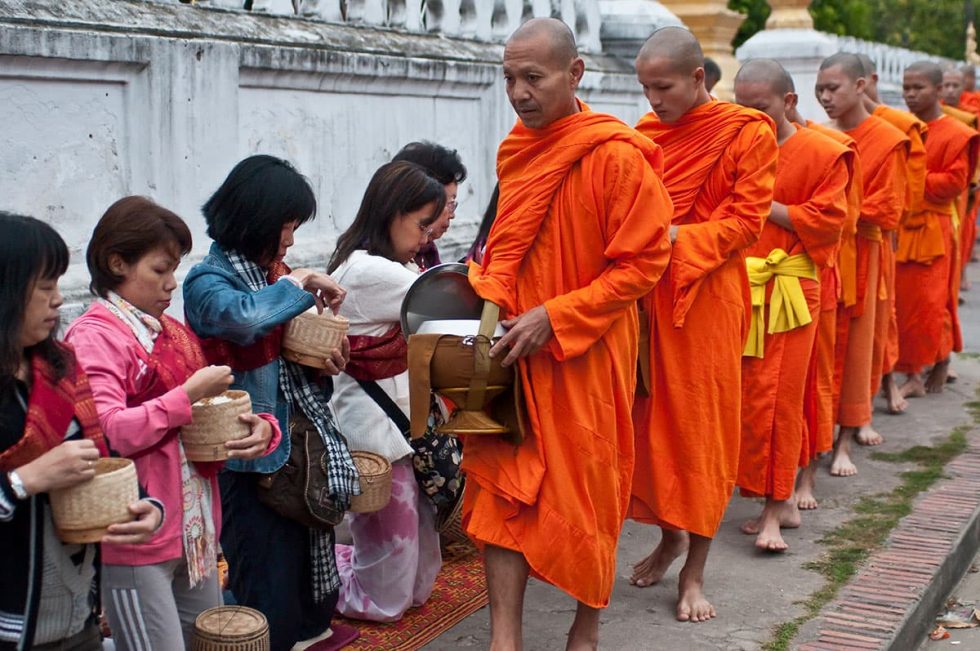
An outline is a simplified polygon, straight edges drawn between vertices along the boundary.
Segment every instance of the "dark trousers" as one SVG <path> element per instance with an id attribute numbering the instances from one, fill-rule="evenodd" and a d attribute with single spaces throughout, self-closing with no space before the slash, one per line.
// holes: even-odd
<path id="1" fill-rule="evenodd" d="M 289 651 L 296 642 L 322 635 L 330 625 L 337 604 L 338 592 L 331 593 L 321 604 L 314 603 L 311 583 L 310 530 L 297 522 L 284 518 L 261 503 L 257 497 L 256 475 L 223 470 L 219 477 L 223 512 L 221 545 L 229 564 L 229 583 L 236 602 L 263 612 L 270 623 L 271 651 Z"/>

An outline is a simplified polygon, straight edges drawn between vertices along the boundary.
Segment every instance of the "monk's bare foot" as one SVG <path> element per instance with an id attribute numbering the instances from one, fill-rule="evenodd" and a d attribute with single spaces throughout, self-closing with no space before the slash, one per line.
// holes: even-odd
<path id="1" fill-rule="evenodd" d="M 916 373 L 909 375 L 905 383 L 903 383 L 899 389 L 900 395 L 904 398 L 924 397 L 926 394 L 926 388 L 921 374 Z"/>
<path id="2" fill-rule="evenodd" d="M 775 518 L 764 518 L 760 523 L 760 530 L 755 542 L 755 547 L 763 551 L 774 552 L 783 552 L 787 550 L 788 546 L 781 535 L 780 528 L 778 522 Z"/>
<path id="3" fill-rule="evenodd" d="M 679 578 L 679 595 L 676 610 L 676 620 L 696 623 L 708 621 L 716 616 L 716 611 L 709 601 L 705 597 L 703 593 L 703 575 L 695 572 L 689 572 L 685 569 L 681 571 Z"/>
<path id="4" fill-rule="evenodd" d="M 881 390 L 882 396 L 887 400 L 887 413 L 895 415 L 904 413 L 908 405 L 907 400 L 902 396 L 895 378 L 894 374 L 890 373 L 883 376 Z"/>
<path id="5" fill-rule="evenodd" d="M 860 427 L 855 437 L 857 442 L 861 445 L 868 446 L 877 446 L 884 442 L 883 437 L 874 429 L 870 423 Z"/>
<path id="6" fill-rule="evenodd" d="M 662 538 L 659 544 L 650 555 L 634 565 L 630 583 L 638 587 L 647 587 L 658 583 L 663 577 L 673 562 L 688 550 L 688 537 L 686 532 L 663 529 Z"/>
<path id="7" fill-rule="evenodd" d="M 850 457 L 850 444 L 855 432 L 854 431 L 858 428 L 842 426 L 834 445 L 830 473 L 832 476 L 845 477 L 856 475 L 858 471 Z"/>
<path id="8" fill-rule="evenodd" d="M 948 374 L 949 366 L 949 358 L 935 364 L 925 380 L 925 388 L 927 392 L 935 394 L 943 392 Z"/>
<path id="9" fill-rule="evenodd" d="M 768 499 L 762 513 L 758 518 L 746 521 L 739 529 L 744 533 L 750 535 L 758 535 L 763 527 L 763 521 L 769 518 L 775 518 L 780 528 L 798 528 L 801 523 L 801 518 L 794 499 L 781 502 L 774 502 Z"/>
<path id="10" fill-rule="evenodd" d="M 600 610 L 588 606 L 580 602 L 577 606 L 576 616 L 569 631 L 566 646 L 566 651 L 594 651 L 598 649 Z"/>
<path id="11" fill-rule="evenodd" d="M 796 504 L 798 509 L 803 510 L 810 510 L 817 509 L 819 505 L 815 495 L 815 480 L 817 463 L 814 459 L 808 466 L 801 470 L 798 479 L 795 492 Z"/>
<path id="12" fill-rule="evenodd" d="M 955 383 L 959 378 L 958 374 L 951 366 L 947 370 L 947 374 L 946 383 L 951 384 Z"/>
<path id="13" fill-rule="evenodd" d="M 749 535 L 757 535 L 759 531 L 760 522 L 761 516 L 758 518 L 756 518 L 745 521 L 740 527 L 740 531 L 744 534 Z"/>

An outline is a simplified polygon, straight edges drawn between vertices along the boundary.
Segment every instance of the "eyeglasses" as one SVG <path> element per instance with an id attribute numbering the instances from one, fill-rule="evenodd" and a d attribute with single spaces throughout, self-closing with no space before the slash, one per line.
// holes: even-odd
<path id="1" fill-rule="evenodd" d="M 447 210 L 451 213 L 455 213 L 456 209 L 458 205 L 458 201 L 454 199 L 446 203 L 446 210 Z"/>
<path id="2" fill-rule="evenodd" d="M 416 221 L 415 223 L 419 229 L 419 231 L 427 237 L 431 237 L 434 233 L 434 229 L 430 227 L 423 225 L 420 221 Z"/>

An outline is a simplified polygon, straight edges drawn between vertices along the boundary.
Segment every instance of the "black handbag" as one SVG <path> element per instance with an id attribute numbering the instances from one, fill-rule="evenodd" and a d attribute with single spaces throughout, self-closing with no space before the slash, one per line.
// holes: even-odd
<path id="1" fill-rule="evenodd" d="M 330 530 L 344 519 L 344 511 L 339 509 L 331 498 L 327 478 L 327 466 L 329 462 L 321 435 L 313 423 L 302 414 L 295 414 L 289 419 L 289 434 L 291 446 L 290 455 L 283 467 L 273 473 L 260 475 L 258 482 L 258 497 L 261 502 L 281 515 L 313 529 Z"/>
<path id="2" fill-rule="evenodd" d="M 410 432 L 410 422 L 403 412 L 375 381 L 357 380 L 359 384 L 399 429 L 413 450 L 413 467 L 416 480 L 422 491 L 436 509 L 435 525 L 437 530 L 441 529 L 453 513 L 462 497 L 466 477 L 461 472 L 462 444 L 457 437 L 445 434 L 438 434 L 430 427 L 423 436 L 412 439 Z"/>

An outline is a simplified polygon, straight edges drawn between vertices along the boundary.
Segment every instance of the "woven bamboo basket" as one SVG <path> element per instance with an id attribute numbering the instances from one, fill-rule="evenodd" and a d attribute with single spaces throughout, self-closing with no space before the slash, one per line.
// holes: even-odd
<path id="1" fill-rule="evenodd" d="M 192 405 L 192 422 L 183 426 L 180 436 L 187 460 L 209 462 L 227 460 L 228 452 L 224 445 L 228 441 L 244 438 L 250 434 L 250 426 L 238 419 L 240 415 L 252 413 L 251 403 L 249 393 L 239 390 L 229 390 L 220 395 L 231 400 L 215 404 L 213 398 L 201 400 Z"/>
<path id="2" fill-rule="evenodd" d="M 351 454 L 360 475 L 360 482 L 361 494 L 351 498 L 350 511 L 360 513 L 374 512 L 382 509 L 388 504 L 391 494 L 392 471 L 390 462 L 382 456 L 367 451 L 356 451 Z"/>
<path id="3" fill-rule="evenodd" d="M 342 316 L 334 315 L 328 310 L 321 314 L 306 312 L 295 317 L 286 327 L 282 343 L 282 354 L 286 359 L 302 365 L 317 368 L 326 368 L 326 360 L 330 358 L 332 353 L 340 348 L 349 328 L 349 321 Z"/>
<path id="4" fill-rule="evenodd" d="M 191 647 L 192 651 L 270 651 L 269 627 L 266 617 L 260 612 L 254 609 L 242 606 L 221 606 L 207 609 L 196 618 Z"/>
<path id="5" fill-rule="evenodd" d="M 110 457 L 97 459 L 95 466 L 96 476 L 90 480 L 66 489 L 51 491 L 49 495 L 53 518 L 58 537 L 65 543 L 93 543 L 102 540 L 109 525 L 134 520 L 127 507 L 139 499 L 139 493 L 136 469 L 131 459 Z"/>

